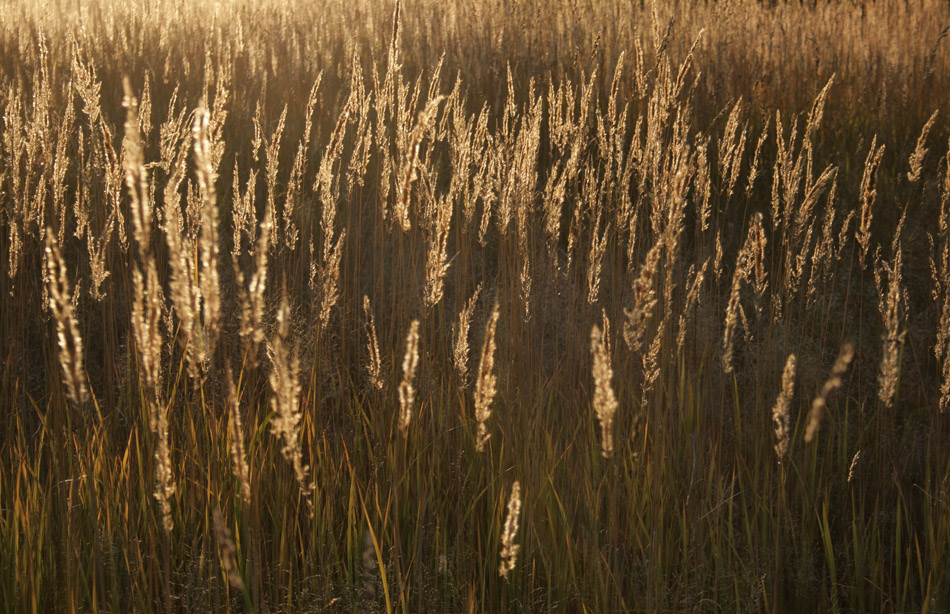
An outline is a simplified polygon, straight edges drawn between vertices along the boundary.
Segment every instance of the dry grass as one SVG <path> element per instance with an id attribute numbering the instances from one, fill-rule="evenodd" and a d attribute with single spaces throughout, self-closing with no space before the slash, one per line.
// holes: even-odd
<path id="1" fill-rule="evenodd" d="M 950 398 L 950 51 L 946 2 L 693 2 L 404 0 L 393 4 L 335 0 L 292 7 L 269 1 L 57 0 L 0 5 L 0 467 L 0 611 L 23 611 L 781 611 L 807 601 L 820 611 L 950 610 L 947 415 Z"/>

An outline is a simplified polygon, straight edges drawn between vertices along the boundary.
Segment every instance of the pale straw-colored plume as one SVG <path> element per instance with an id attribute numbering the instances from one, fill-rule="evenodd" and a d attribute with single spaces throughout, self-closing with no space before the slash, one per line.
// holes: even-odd
<path id="1" fill-rule="evenodd" d="M 250 244 L 253 240 L 255 208 L 254 203 L 258 170 L 251 170 L 243 193 L 240 186 L 240 175 L 237 160 L 235 166 L 233 174 L 232 195 L 232 210 L 233 232 L 232 260 L 237 260 L 243 252 L 244 237 Z"/>
<path id="2" fill-rule="evenodd" d="M 490 436 L 486 424 L 492 413 L 491 405 L 497 392 L 497 376 L 493 373 L 494 363 L 494 356 L 496 348 L 495 336 L 500 313 L 497 299 L 486 325 L 484 339 L 481 351 L 479 367 L 474 394 L 475 410 L 475 415 L 478 425 L 476 444 L 476 451 L 482 452 Z"/>
<path id="3" fill-rule="evenodd" d="M 185 351 L 189 376 L 199 378 L 204 372 L 208 356 L 202 320 L 203 305 L 202 290 L 216 285 L 217 271 L 212 274 L 212 278 L 205 282 L 206 272 L 201 265 L 205 260 L 209 263 L 216 258 L 216 230 L 204 230 L 205 223 L 211 221 L 216 225 L 216 216 L 206 209 L 204 199 L 197 197 L 193 191 L 189 191 L 188 204 L 188 225 L 182 217 L 180 187 L 187 169 L 187 159 L 183 155 L 178 157 L 166 182 L 164 193 L 164 232 L 167 246 L 170 275 L 169 287 L 180 329 L 177 335 Z M 190 139 L 183 143 L 183 148 L 188 146 L 196 136 L 201 137 L 202 131 L 207 129 L 207 110 L 200 109 L 196 112 Z M 207 142 L 194 144 L 196 165 L 204 154 L 202 176 L 207 172 Z M 212 299 L 219 304 L 207 306 L 207 315 L 216 321 L 220 313 L 220 304 L 217 295 Z M 199 245 L 195 244 L 196 239 L 195 232 L 201 233 Z"/>
<path id="4" fill-rule="evenodd" d="M 407 435 L 412 416 L 412 411 L 415 395 L 414 381 L 419 360 L 418 346 L 419 342 L 419 320 L 414 320 L 411 324 L 406 340 L 406 349 L 402 365 L 403 373 L 403 378 L 398 388 L 400 405 L 399 424 L 399 429 L 403 436 Z"/>
<path id="5" fill-rule="evenodd" d="M 762 131 L 757 141 L 750 167 L 746 188 L 746 197 L 751 196 L 759 171 L 760 165 L 759 161 L 762 148 L 769 135 L 769 130 L 771 123 L 771 116 L 768 116 Z"/>
<path id="6" fill-rule="evenodd" d="M 708 159 L 709 137 L 705 137 L 698 145 L 696 152 L 696 173 L 693 179 L 695 193 L 698 200 L 699 220 L 698 228 L 701 233 L 709 230 L 709 221 L 712 213 L 711 200 L 712 187 L 711 189 L 710 164 Z"/>
<path id="7" fill-rule="evenodd" d="M 485 161 L 485 155 L 487 148 L 487 108 L 483 107 L 477 118 L 469 115 L 461 108 L 456 107 L 462 103 L 456 97 L 452 103 L 453 128 L 449 136 L 451 151 L 452 170 L 449 191 L 450 200 L 459 205 L 462 226 L 466 231 L 470 229 L 475 213 L 476 203 L 487 168 Z"/>
<path id="8" fill-rule="evenodd" d="M 521 265 L 519 275 L 519 292 L 523 308 L 523 318 L 525 322 L 531 320 L 531 292 L 532 286 L 531 263 L 530 257 L 527 249 L 518 249 L 521 256 Z"/>
<path id="9" fill-rule="evenodd" d="M 173 305 L 179 321 L 179 330 L 176 336 L 184 347 L 188 368 L 188 374 L 194 378 L 199 378 L 203 364 L 203 346 L 200 339 L 200 311 L 201 297 L 194 249 L 182 234 L 183 227 L 177 199 L 173 201 L 166 201 L 166 240 L 168 245 L 170 277 L 169 288 Z"/>
<path id="10" fill-rule="evenodd" d="M 870 247 L 870 229 L 873 216 L 873 207 L 877 194 L 876 184 L 877 180 L 877 171 L 882 161 L 885 145 L 877 146 L 877 135 L 874 135 L 865 164 L 864 171 L 860 187 L 860 194 L 861 204 L 858 227 L 856 229 L 856 239 L 860 248 L 860 263 L 863 270 L 865 266 L 866 258 Z"/>
<path id="11" fill-rule="evenodd" d="M 848 342 L 843 345 L 830 373 L 829 377 L 824 384 L 818 396 L 814 399 L 808 415 L 808 422 L 804 438 L 805 443 L 810 443 L 814 438 L 816 434 L 827 403 L 827 398 L 831 393 L 842 385 L 842 378 L 854 356 L 854 345 Z"/>
<path id="12" fill-rule="evenodd" d="M 916 144 L 915 148 L 908 161 L 909 169 L 907 176 L 908 180 L 912 183 L 916 183 L 920 180 L 923 167 L 923 162 L 928 150 L 925 145 L 930 131 L 939 113 L 939 109 L 936 109 L 922 129 Z"/>
<path id="13" fill-rule="evenodd" d="M 456 372 L 459 378 L 460 387 L 464 389 L 468 386 L 469 380 L 468 364 L 469 358 L 469 334 L 472 317 L 483 285 L 479 284 L 472 295 L 460 311 L 454 331 L 453 360 Z"/>
<path id="14" fill-rule="evenodd" d="M 426 277 L 423 297 L 424 305 L 428 309 L 439 303 L 443 299 L 444 285 L 444 279 L 450 265 L 447 252 L 448 241 L 453 211 L 452 203 L 445 197 L 435 197 L 431 182 L 425 181 L 427 200 L 427 221 L 426 230 L 427 238 L 426 261 L 425 267 Z"/>
<path id="15" fill-rule="evenodd" d="M 806 295 L 809 306 L 813 305 L 817 294 L 817 285 L 819 280 L 827 282 L 834 263 L 834 226 L 836 219 L 836 213 L 835 202 L 837 190 L 837 176 L 833 179 L 829 189 L 825 211 L 821 228 L 821 236 L 816 242 L 811 258 L 811 264 Z"/>
<path id="16" fill-rule="evenodd" d="M 805 132 L 803 138 L 804 143 L 802 147 L 809 147 L 814 135 L 820 127 L 822 121 L 827 100 L 828 94 L 836 79 L 837 75 L 833 73 L 813 102 L 807 118 Z"/>
<path id="17" fill-rule="evenodd" d="M 54 232 L 47 227 L 46 234 L 45 258 L 47 270 L 46 275 L 49 294 L 49 306 L 56 324 L 59 361 L 62 372 L 62 381 L 66 387 L 68 399 L 76 406 L 82 406 L 89 398 L 83 366 L 83 344 L 73 306 L 67 270 Z"/>
<path id="18" fill-rule="evenodd" d="M 746 144 L 747 134 L 747 124 L 740 127 L 740 119 L 743 114 L 743 101 L 741 96 L 734 106 L 727 120 L 723 136 L 720 141 L 718 155 L 719 175 L 724 181 L 725 185 L 726 199 L 731 198 L 737 181 Z"/>
<path id="19" fill-rule="evenodd" d="M 592 88 L 582 88 L 580 107 L 576 121 L 574 116 L 576 103 L 573 88 L 563 83 L 555 91 L 552 83 L 549 90 L 549 117 L 551 140 L 558 151 L 570 150 L 570 156 L 565 164 L 556 163 L 554 169 L 548 178 L 541 198 L 547 251 L 556 271 L 559 267 L 558 245 L 560 240 L 562 211 L 569 187 L 576 179 L 581 168 L 581 157 L 586 143 L 580 134 L 580 126 L 586 126 L 590 106 L 589 101 Z"/>
<path id="20" fill-rule="evenodd" d="M 567 245 L 566 266 L 568 274 L 572 269 L 574 258 L 580 238 L 581 229 L 582 223 L 581 218 L 583 207 L 574 207 L 574 213 L 569 224 Z"/>
<path id="21" fill-rule="evenodd" d="M 315 258 L 316 253 L 312 238 L 310 243 L 311 269 L 311 289 L 316 293 L 319 300 L 319 319 L 321 332 L 327 328 L 332 310 L 339 298 L 340 266 L 347 233 L 345 229 L 337 232 L 336 227 L 340 180 L 341 173 L 335 171 L 341 160 L 346 130 L 352 118 L 351 109 L 355 99 L 351 95 L 339 116 L 323 156 L 313 187 L 321 206 L 320 225 L 320 233 L 322 240 L 322 252 L 318 263 Z"/>
<path id="22" fill-rule="evenodd" d="M 814 182 L 806 185 L 804 198 L 795 210 L 794 219 L 794 242 L 799 243 L 802 237 L 806 235 L 815 218 L 814 210 L 820 198 L 825 192 L 826 188 L 835 189 L 836 185 L 838 170 L 834 165 L 828 165 Z"/>
<path id="23" fill-rule="evenodd" d="M 265 217 L 269 217 L 273 222 L 270 232 L 269 243 L 276 246 L 278 239 L 277 190 L 277 176 L 279 168 L 279 157 L 282 137 L 286 124 L 287 107 L 285 106 L 279 120 L 271 137 L 265 144 L 265 175 L 267 190 L 267 197 L 265 209 Z M 254 120 L 260 131 L 264 132 L 260 124 L 264 121 L 259 117 L 262 112 L 259 102 Z"/>
<path id="24" fill-rule="evenodd" d="M 397 0 L 393 12 L 391 38 L 386 65 L 386 71 L 381 81 L 374 75 L 376 95 L 374 100 L 376 124 L 376 152 L 379 157 L 379 193 L 380 219 L 385 222 L 389 222 L 391 218 L 388 205 L 392 188 L 393 177 L 396 173 L 396 163 L 393 152 L 399 147 L 395 143 L 399 129 L 398 106 L 403 94 L 403 77 L 401 72 L 400 41 L 400 2 Z"/>
<path id="25" fill-rule="evenodd" d="M 534 222 L 528 218 L 532 206 L 528 198 L 520 197 L 517 211 L 518 217 L 518 256 L 521 261 L 521 270 L 518 276 L 518 287 L 522 305 L 524 309 L 523 314 L 525 323 L 531 319 L 531 287 L 532 283 L 531 272 L 531 252 L 528 241 L 528 234 Z"/>
<path id="26" fill-rule="evenodd" d="M 744 320 L 745 315 L 741 305 L 741 290 L 743 282 L 748 281 L 753 270 L 756 239 L 755 225 L 753 224 L 750 228 L 745 241 L 738 255 L 725 315 L 722 347 L 723 351 L 722 359 L 724 373 L 733 373 L 734 340 L 735 331 L 740 319 Z"/>
<path id="27" fill-rule="evenodd" d="M 522 503 L 520 483 L 516 480 L 513 485 L 507 506 L 507 513 L 502 536 L 501 562 L 499 568 L 499 575 L 507 580 L 509 574 L 515 567 L 520 546 L 515 541 L 519 528 L 519 520 Z"/>
<path id="28" fill-rule="evenodd" d="M 785 270 L 784 296 L 777 294 L 773 294 L 773 306 L 775 310 L 773 314 L 773 322 L 781 322 L 783 304 L 781 299 L 784 299 L 784 305 L 790 306 L 800 291 L 806 268 L 810 263 L 812 240 L 814 236 L 814 225 L 809 224 L 803 238 L 792 248 L 786 251 Z"/>
<path id="29" fill-rule="evenodd" d="M 240 325 L 238 331 L 244 347 L 244 351 L 250 364 L 256 364 L 258 348 L 265 341 L 264 323 L 265 294 L 267 285 L 268 259 L 270 248 L 270 231 L 273 222 L 265 210 L 265 218 L 261 224 L 257 239 L 252 252 L 254 268 L 247 286 L 245 286 L 245 276 L 240 267 L 237 257 L 232 255 L 232 263 L 237 287 L 238 301 L 240 308 Z"/>
<path id="30" fill-rule="evenodd" d="M 771 221 L 774 229 L 779 230 L 787 220 L 786 211 L 789 207 L 788 201 L 783 208 L 783 194 L 797 196 L 797 185 L 793 191 L 791 183 L 796 173 L 794 162 L 791 158 L 787 144 L 787 138 L 794 144 L 797 134 L 797 121 L 793 124 L 790 135 L 786 135 L 785 128 L 781 118 L 781 111 L 775 110 L 775 139 L 776 147 L 775 160 L 773 168 L 773 178 L 771 186 Z"/>
<path id="31" fill-rule="evenodd" d="M 531 272 L 531 251 L 529 243 L 529 232 L 534 231 L 534 193 L 538 175 L 537 162 L 540 139 L 541 115 L 540 107 L 542 100 L 539 96 L 529 107 L 520 132 L 515 154 L 515 178 L 506 185 L 506 189 L 513 189 L 513 193 L 504 195 L 503 201 L 515 201 L 516 210 L 518 241 L 518 253 L 521 263 L 519 278 L 519 286 L 523 309 L 523 317 L 526 322 L 531 319 L 532 305 L 531 296 L 533 280 Z M 533 81 L 529 85 L 529 92 L 533 91 Z"/>
<path id="32" fill-rule="evenodd" d="M 79 52 L 79 46 L 74 44 L 71 53 L 71 67 L 70 74 L 75 83 L 75 90 L 83 103 L 83 112 L 87 117 L 90 124 L 96 127 L 101 118 L 101 108 L 100 104 L 101 82 L 98 78 L 95 66 L 91 60 L 87 63 Z M 15 116 L 8 116 L 9 118 L 18 117 L 19 113 Z"/>
<path id="33" fill-rule="evenodd" d="M 368 357 L 366 367 L 367 379 L 370 387 L 380 391 L 384 385 L 384 380 L 381 373 L 382 368 L 374 315 L 371 306 L 369 297 L 364 294 L 363 301 L 363 308 L 365 319 L 365 329 L 367 337 L 367 345 L 366 345 Z"/>
<path id="34" fill-rule="evenodd" d="M 332 310 L 339 298 L 340 266 L 343 254 L 343 249 L 347 235 L 346 230 L 342 230 L 338 234 L 331 250 L 325 254 L 325 258 L 319 270 L 320 288 L 320 307 L 319 311 L 320 331 L 325 330 L 328 326 Z"/>
<path id="35" fill-rule="evenodd" d="M 683 154 L 679 158 L 675 168 L 670 170 L 665 178 L 664 197 L 666 201 L 665 210 L 666 221 L 662 240 L 664 244 L 665 260 L 664 264 L 665 274 L 661 289 L 665 304 L 672 305 L 672 297 L 677 285 L 678 278 L 681 273 L 678 261 L 681 251 L 679 246 L 685 227 L 686 206 L 687 202 L 686 198 L 689 188 L 689 181 L 692 173 L 691 162 L 688 155 Z M 681 143 L 678 147 L 687 150 L 685 143 Z"/>
<path id="36" fill-rule="evenodd" d="M 657 303 L 656 290 L 656 277 L 664 242 L 660 237 L 647 254 L 645 261 L 641 268 L 640 273 L 634 284 L 634 309 L 624 310 L 626 317 L 623 328 L 624 339 L 631 352 L 640 352 L 649 320 Z"/>
<path id="37" fill-rule="evenodd" d="M 371 157 L 376 153 L 373 149 L 373 138 L 371 106 L 373 102 L 373 94 L 366 91 L 360 62 L 354 62 L 350 88 L 354 111 L 357 118 L 353 142 L 355 143 L 347 169 L 346 177 L 349 192 L 363 186 Z"/>
<path id="38" fill-rule="evenodd" d="M 304 133 L 300 140 L 287 183 L 283 212 L 283 234 L 284 244 L 288 250 L 292 251 L 296 249 L 299 235 L 295 213 L 301 201 L 307 165 L 307 154 L 309 149 L 314 110 L 317 102 L 317 94 L 322 78 L 322 71 L 317 77 L 311 88 L 306 108 Z"/>
<path id="39" fill-rule="evenodd" d="M 104 128 L 106 122 L 100 118 L 99 128 L 102 132 L 97 144 L 96 162 L 102 170 L 103 183 L 102 190 L 108 204 L 110 217 L 114 218 L 116 235 L 118 245 L 123 254 L 127 253 L 129 245 L 127 227 L 122 196 L 123 186 L 123 178 L 127 177 L 125 156 L 114 151 L 112 143 L 113 136 L 111 128 Z M 126 130 L 125 136 L 134 135 L 136 139 L 141 139 L 138 120 L 131 130 Z M 37 212 L 29 211 L 25 222 L 29 223 Z M 123 150 L 128 151 L 126 147 L 129 141 L 123 139 Z M 138 102 L 135 98 L 135 112 L 136 118 L 138 113 Z"/>
<path id="40" fill-rule="evenodd" d="M 179 93 L 180 85 L 176 85 L 169 100 L 166 121 L 159 126 L 159 152 L 160 158 L 158 165 L 165 175 L 171 174 L 172 170 L 180 156 L 187 155 L 188 147 L 181 147 L 181 141 L 190 139 L 190 127 L 188 123 L 190 116 L 184 105 L 179 105 Z"/>
<path id="41" fill-rule="evenodd" d="M 152 203 L 144 161 L 138 117 L 138 102 L 132 93 L 130 84 L 126 78 L 123 104 L 127 111 L 123 146 L 126 183 L 131 198 L 134 237 L 138 247 L 138 261 L 133 269 L 133 287 L 132 326 L 139 362 L 139 369 L 145 384 L 150 429 L 154 437 L 155 485 L 153 493 L 160 507 L 164 531 L 170 533 L 174 527 L 171 511 L 171 499 L 177 489 L 172 469 L 166 408 L 160 400 L 162 384 L 162 337 L 160 326 L 164 299 L 151 246 Z"/>
<path id="42" fill-rule="evenodd" d="M 432 132 L 439 109 L 445 97 L 439 96 L 428 101 L 425 107 L 420 113 L 416 123 L 408 137 L 405 150 L 401 153 L 396 185 L 396 199 L 393 210 L 393 214 L 401 229 L 406 232 L 411 228 L 410 213 L 410 207 L 412 188 L 418 176 L 418 171 L 420 148 L 426 137 Z"/>
<path id="43" fill-rule="evenodd" d="M 75 203 L 66 204 L 67 177 L 72 157 L 68 148 L 75 132 L 75 123 L 76 117 L 74 105 L 70 104 L 66 106 L 59 128 L 59 134 L 56 139 L 55 157 L 53 164 L 51 182 L 52 209 L 51 215 L 58 220 L 57 238 L 60 245 L 64 243 L 67 227 L 67 216 L 68 210 Z M 65 99 L 72 100 L 74 96 L 71 83 L 67 83 L 66 88 Z M 4 174 L 0 173 L 0 178 Z"/>
<path id="44" fill-rule="evenodd" d="M 589 304 L 594 304 L 598 301 L 601 283 L 601 270 L 611 227 L 609 222 L 605 224 L 602 232 L 597 231 L 601 223 L 602 213 L 602 208 L 598 213 L 594 226 L 588 258 L 587 280 L 588 284 L 588 295 L 587 300 Z"/>
<path id="45" fill-rule="evenodd" d="M 780 464 L 784 459 L 788 450 L 790 435 L 790 407 L 794 389 L 796 366 L 797 362 L 794 354 L 790 354 L 787 359 L 782 376 L 781 390 L 772 411 L 772 416 L 775 432 L 775 441 L 774 448 Z"/>
<path id="46" fill-rule="evenodd" d="M 200 356 L 201 362 L 207 362 L 212 356 L 217 340 L 221 317 L 220 281 L 218 272 L 219 264 L 218 211 L 215 185 L 216 177 L 215 158 L 217 154 L 216 147 L 222 144 L 213 142 L 211 132 L 214 128 L 209 112 L 204 109 L 199 109 L 196 114 L 193 126 L 193 144 L 199 189 L 201 196 L 200 267 L 200 292 L 202 303 L 202 347 Z"/>
<path id="47" fill-rule="evenodd" d="M 122 148 L 126 187 L 130 195 L 134 235 L 141 249 L 150 249 L 151 231 L 152 203 L 148 186 L 148 178 L 144 160 L 144 148 L 140 131 L 138 115 L 139 103 L 132 91 L 130 82 L 127 77 L 123 80 L 124 92 L 123 105 L 126 109 L 126 118 Z"/>
<path id="48" fill-rule="evenodd" d="M 497 173 L 497 169 L 500 164 L 498 160 L 498 155 L 494 147 L 489 147 L 486 153 L 486 159 L 484 165 L 485 170 L 481 178 L 482 187 L 481 191 L 482 201 L 482 214 L 479 222 L 478 231 L 478 243 L 483 247 L 486 245 L 489 227 L 497 200 L 496 187 L 493 179 Z"/>
<path id="49" fill-rule="evenodd" d="M 271 420 L 271 432 L 283 442 L 281 452 L 285 459 L 292 464 L 301 495 L 306 502 L 311 516 L 313 512 L 311 495 L 313 488 L 309 475 L 309 467 L 304 463 L 299 431 L 302 414 L 299 405 L 301 391 L 298 379 L 299 367 L 299 358 L 289 346 L 290 340 L 291 309 L 285 288 L 277 314 L 277 333 L 269 347 L 272 368 L 269 380 L 272 393 L 270 403 L 271 410 L 274 414 Z"/>
<path id="50" fill-rule="evenodd" d="M 518 104 L 515 100 L 514 83 L 509 63 L 507 70 L 508 95 L 503 115 L 496 151 L 500 162 L 495 176 L 497 200 L 494 210 L 494 216 L 499 235 L 506 236 L 512 217 L 519 178 L 520 160 L 516 160 L 515 150 L 520 148 L 524 141 L 524 117 L 520 123 L 522 130 L 518 131 Z"/>
<path id="51" fill-rule="evenodd" d="M 683 350 L 685 343 L 687 330 L 691 322 L 697 306 L 700 304 L 703 284 L 705 279 L 705 275 L 711 259 L 707 257 L 702 266 L 698 271 L 694 271 L 692 265 L 687 277 L 691 280 L 687 294 L 684 308 L 679 318 L 676 348 L 677 354 Z"/>
<path id="52" fill-rule="evenodd" d="M 666 330 L 671 319 L 668 315 L 660 321 L 655 334 L 648 351 L 641 356 L 643 379 L 641 393 L 641 403 L 643 408 L 648 404 L 650 395 L 653 391 L 660 374 L 660 361 L 661 353 L 666 334 Z"/>
<path id="53" fill-rule="evenodd" d="M 721 239 L 721 231 L 717 229 L 715 241 L 715 253 L 713 263 L 713 270 L 714 277 L 717 283 L 719 282 L 722 272 L 722 265 L 723 251 Z"/>
<path id="54" fill-rule="evenodd" d="M 601 452 L 603 457 L 608 458 L 612 455 L 614 446 L 612 429 L 615 414 L 619 404 L 616 398 L 611 384 L 613 373 L 603 331 L 595 324 L 591 331 L 591 349 L 593 364 L 592 370 L 594 382 L 593 405 L 601 430 Z"/>
<path id="55" fill-rule="evenodd" d="M 885 406 L 890 407 L 898 384 L 900 350 L 907 332 L 901 329 L 903 316 L 906 311 L 906 291 L 901 288 L 902 251 L 898 245 L 892 264 L 880 263 L 874 268 L 879 290 L 879 309 L 884 324 L 882 357 L 878 377 L 878 397 Z M 882 279 L 886 273 L 887 278 L 886 287 Z"/>
<path id="56" fill-rule="evenodd" d="M 176 491 L 176 487 L 171 462 L 167 416 L 164 408 L 154 403 L 150 407 L 150 419 L 152 430 L 156 437 L 154 457 L 155 461 L 155 487 L 153 494 L 158 502 L 161 510 L 164 530 L 169 533 L 173 530 L 174 524 L 171 513 L 171 499 Z"/>
<path id="57" fill-rule="evenodd" d="M 213 102 L 209 111 L 208 122 L 206 126 L 207 145 L 205 149 L 207 166 L 212 181 L 216 180 L 218 171 L 225 151 L 225 144 L 223 140 L 223 131 L 228 115 L 231 84 L 233 80 L 231 62 L 220 62 L 214 63 L 210 55 L 206 53 L 206 63 L 205 74 L 206 80 L 204 99 L 212 101 L 211 86 L 211 75 L 215 77 Z"/>

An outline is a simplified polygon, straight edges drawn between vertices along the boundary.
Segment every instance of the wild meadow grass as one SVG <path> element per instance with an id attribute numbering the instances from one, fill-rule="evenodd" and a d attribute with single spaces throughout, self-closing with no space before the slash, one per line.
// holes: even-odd
<path id="1" fill-rule="evenodd" d="M 950 6 L 941 1 L 689 2 L 426 0 L 293 3 L 239 0 L 54 0 L 0 5 L 0 608 L 10 612 L 495 612 L 950 611 L 950 123 Z"/>

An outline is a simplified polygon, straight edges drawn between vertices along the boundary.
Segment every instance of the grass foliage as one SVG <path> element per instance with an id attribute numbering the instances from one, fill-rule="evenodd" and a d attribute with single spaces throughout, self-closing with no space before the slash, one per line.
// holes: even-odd
<path id="1" fill-rule="evenodd" d="M 324 1 L 57 0 L 0 4 L 0 608 L 5 611 L 218 612 L 790 611 L 806 603 L 821 611 L 950 611 L 950 258 L 949 5 L 939 0 L 670 2 L 495 0 Z"/>

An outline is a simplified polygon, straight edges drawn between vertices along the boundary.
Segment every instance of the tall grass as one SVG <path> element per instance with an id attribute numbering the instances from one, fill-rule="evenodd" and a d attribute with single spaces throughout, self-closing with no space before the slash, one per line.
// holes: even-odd
<path id="1" fill-rule="evenodd" d="M 59 0 L 0 5 L 0 460 L 0 605 L 4 611 L 786 611 L 806 602 L 823 611 L 942 611 L 950 609 L 950 431 L 944 411 L 950 402 L 950 55 L 944 2 L 553 2 L 435 1 L 283 3 Z"/>

